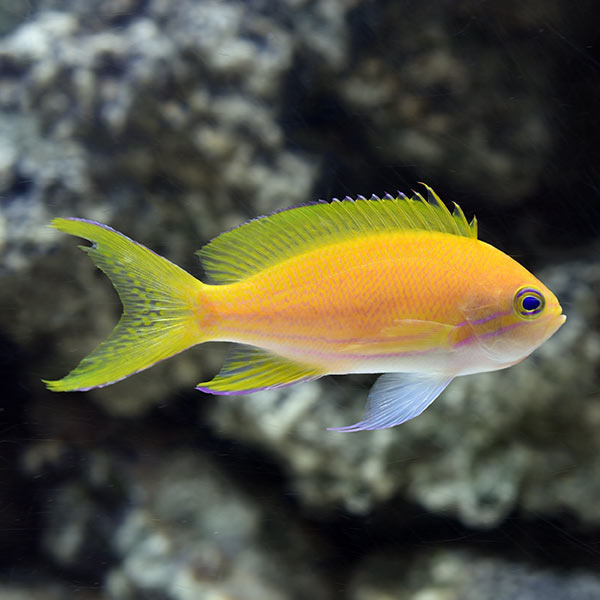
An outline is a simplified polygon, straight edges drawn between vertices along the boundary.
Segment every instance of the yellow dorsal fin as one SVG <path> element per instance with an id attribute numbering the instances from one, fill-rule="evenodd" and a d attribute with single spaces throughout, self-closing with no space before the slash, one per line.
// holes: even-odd
<path id="1" fill-rule="evenodd" d="M 452 214 L 432 189 L 426 185 L 428 192 L 428 201 L 420 194 L 415 192 L 412 198 L 401 195 L 395 198 L 388 195 L 384 198 L 334 200 L 330 203 L 322 202 L 290 209 L 253 220 L 217 237 L 198 252 L 208 277 L 211 283 L 224 284 L 241 280 L 279 262 L 323 246 L 368 234 L 412 230 L 434 231 L 473 238 L 477 238 L 477 223 L 475 218 L 469 223 L 460 207 L 456 204 Z"/>

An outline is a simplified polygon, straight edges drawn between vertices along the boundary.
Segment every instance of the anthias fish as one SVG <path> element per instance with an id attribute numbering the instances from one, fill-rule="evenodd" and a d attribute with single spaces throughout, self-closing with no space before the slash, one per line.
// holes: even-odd
<path id="1" fill-rule="evenodd" d="M 395 426 L 420 414 L 446 387 L 454 377 L 504 368 L 518 363 L 554 334 L 566 320 L 556 296 L 525 268 L 504 253 L 477 238 L 477 220 L 468 221 L 458 205 L 451 213 L 428 185 L 428 200 L 419 194 L 338 200 L 297 207 L 253 220 L 215 238 L 198 252 L 209 282 L 201 282 L 166 259 L 107 226 L 82 219 L 56 217 L 51 224 L 59 230 L 89 240 L 93 245 L 82 247 L 111 280 L 122 300 L 124 311 L 112 334 L 63 379 L 45 382 L 52 391 L 86 390 L 111 384 L 197 344 L 212 341 L 237 342 L 216 378 L 198 385 L 196 389 L 213 394 L 242 394 L 313 380 L 328 374 L 383 373 L 370 390 L 365 418 L 351 426 L 332 428 L 338 431 L 372 430 Z"/>

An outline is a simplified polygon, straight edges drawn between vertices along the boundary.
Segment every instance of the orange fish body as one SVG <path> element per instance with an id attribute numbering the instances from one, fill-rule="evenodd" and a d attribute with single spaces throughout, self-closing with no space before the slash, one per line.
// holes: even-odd
<path id="1" fill-rule="evenodd" d="M 330 374 L 441 370 L 457 374 L 498 369 L 508 365 L 489 360 L 486 356 L 465 356 L 474 327 L 465 319 L 464 306 L 476 304 L 480 289 L 480 302 L 486 302 L 489 291 L 519 282 L 524 285 L 531 280 L 531 274 L 520 265 L 490 245 L 475 239 L 434 232 L 411 231 L 382 235 L 371 235 L 325 247 L 278 264 L 237 283 L 206 288 L 206 296 L 210 303 L 211 330 L 215 341 L 234 341 L 262 347 L 293 360 L 304 362 Z M 536 282 L 547 298 L 553 296 L 541 282 Z M 495 324 L 488 320 L 487 328 Z"/>
<path id="2" fill-rule="evenodd" d="M 192 345 L 206 341 L 226 341 L 244 344 L 232 352 L 218 376 L 197 388 L 212 393 L 244 393 L 309 380 L 328 374 L 385 373 L 372 388 L 365 420 L 339 431 L 386 428 L 412 418 L 424 410 L 455 376 L 503 368 L 522 360 L 561 326 L 565 319 L 556 297 L 528 271 L 501 251 L 477 239 L 475 221 L 468 223 L 458 207 L 452 215 L 431 190 L 429 203 L 420 196 L 324 203 L 292 209 L 253 221 L 218 237 L 199 252 L 211 283 L 202 283 L 159 256 L 105 226 L 81 220 L 59 219 L 53 223 L 58 229 L 90 239 L 95 245 L 87 249 L 94 260 L 112 279 L 124 303 L 124 314 L 114 333 L 65 378 L 48 384 L 52 390 L 88 389 L 116 381 Z M 142 265 L 131 273 L 120 265 Z M 114 356 L 124 354 L 118 367 Z"/>

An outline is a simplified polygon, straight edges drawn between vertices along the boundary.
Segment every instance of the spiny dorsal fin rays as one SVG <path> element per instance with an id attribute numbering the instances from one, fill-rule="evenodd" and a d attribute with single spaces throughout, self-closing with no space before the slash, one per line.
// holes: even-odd
<path id="1" fill-rule="evenodd" d="M 395 198 L 388 195 L 381 199 L 374 196 L 369 200 L 359 195 L 356 200 L 348 199 L 314 203 L 282 211 L 253 220 L 217 237 L 198 252 L 208 277 L 211 283 L 224 284 L 238 281 L 285 260 L 323 246 L 371 234 L 415 230 L 433 231 L 474 238 L 478 237 L 475 218 L 469 224 L 462 210 L 456 206 L 452 214 L 430 186 L 425 186 L 428 191 L 428 201 L 416 191 L 411 199 L 400 193 Z"/>
<path id="2" fill-rule="evenodd" d="M 414 197 L 418 198 L 421 202 L 420 206 L 427 209 L 429 219 L 430 218 L 436 222 L 439 228 L 443 228 L 444 225 L 439 215 L 440 210 L 445 218 L 451 217 L 447 222 L 452 226 L 453 233 L 458 234 L 458 229 L 447 208 L 441 201 L 432 189 L 425 184 L 421 184 L 425 186 L 428 192 L 428 197 L 426 202 L 421 194 L 413 190 Z"/>
<path id="3" fill-rule="evenodd" d="M 474 215 L 470 223 L 468 221 L 461 207 L 455 202 L 453 202 L 454 209 L 452 214 L 433 189 L 433 188 L 422 182 L 418 182 L 428 190 L 428 204 L 433 204 L 444 211 L 447 216 L 451 217 L 456 227 L 456 235 L 477 238 L 477 220 Z M 420 194 L 414 193 L 424 201 Z"/>
<path id="4" fill-rule="evenodd" d="M 477 219 L 475 215 L 472 218 L 470 224 L 467 220 L 461 207 L 455 202 L 453 202 L 454 207 L 453 214 L 460 228 L 461 234 L 466 236 L 471 237 L 477 238 L 478 232 L 478 228 Z"/>

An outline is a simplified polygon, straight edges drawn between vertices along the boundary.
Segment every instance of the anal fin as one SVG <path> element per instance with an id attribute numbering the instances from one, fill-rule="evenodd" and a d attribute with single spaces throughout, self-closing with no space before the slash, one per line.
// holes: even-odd
<path id="1" fill-rule="evenodd" d="M 444 374 L 408 373 L 388 373 L 379 377 L 369 392 L 366 414 L 363 420 L 347 427 L 327 428 L 332 431 L 351 432 L 382 429 L 398 425 L 419 415 L 437 398 L 454 377 Z"/>
<path id="2" fill-rule="evenodd" d="M 316 379 L 325 374 L 311 366 L 293 361 L 256 347 L 239 345 L 234 347 L 226 359 L 221 371 L 211 381 L 200 383 L 195 388 L 206 393 L 226 395 L 245 394 L 272 388 L 276 388 Z"/>

